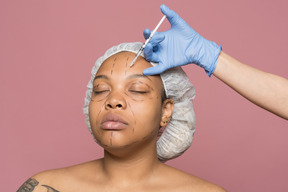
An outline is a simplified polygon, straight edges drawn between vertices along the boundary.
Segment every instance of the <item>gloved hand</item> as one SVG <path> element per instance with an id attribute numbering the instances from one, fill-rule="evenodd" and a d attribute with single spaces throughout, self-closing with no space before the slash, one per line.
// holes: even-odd
<path id="1" fill-rule="evenodd" d="M 209 78 L 216 68 L 216 64 L 217 58 L 220 53 L 222 48 L 215 43 L 205 39 L 201 36 L 194 30 L 177 14 L 172 10 L 170 10 L 166 5 L 161 5 L 160 9 L 164 15 L 166 15 L 172 27 L 168 31 L 162 32 L 157 32 L 146 46 L 144 50 L 144 55 L 147 61 L 157 62 L 159 63 L 157 66 L 145 69 L 143 72 L 144 75 L 153 75 L 161 73 L 170 68 L 181 66 L 188 64 L 193 63 L 205 69 L 206 72 Z M 149 38 L 150 34 L 151 33 L 149 29 L 145 29 L 143 34 L 145 39 Z"/>

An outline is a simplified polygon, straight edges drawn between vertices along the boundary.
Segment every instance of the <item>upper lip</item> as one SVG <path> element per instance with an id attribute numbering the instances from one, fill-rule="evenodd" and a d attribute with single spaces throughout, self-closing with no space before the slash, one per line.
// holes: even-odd
<path id="1" fill-rule="evenodd" d="M 105 115 L 101 123 L 102 124 L 109 121 L 120 122 L 124 124 L 128 124 L 122 117 L 114 113 L 109 113 Z"/>

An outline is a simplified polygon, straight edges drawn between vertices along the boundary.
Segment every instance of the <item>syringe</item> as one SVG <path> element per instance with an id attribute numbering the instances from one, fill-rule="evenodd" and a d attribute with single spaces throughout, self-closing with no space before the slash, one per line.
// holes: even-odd
<path id="1" fill-rule="evenodd" d="M 149 37 L 141 47 L 137 53 L 135 57 L 132 61 L 130 65 L 130 67 L 132 67 L 136 61 L 137 59 L 143 51 L 147 44 L 151 39 L 162 23 L 166 17 L 166 15 L 164 15 L 160 21 L 152 32 Z"/>

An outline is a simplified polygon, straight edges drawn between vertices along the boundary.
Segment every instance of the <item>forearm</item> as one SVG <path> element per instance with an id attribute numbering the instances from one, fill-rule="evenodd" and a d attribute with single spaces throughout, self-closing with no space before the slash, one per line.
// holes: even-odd
<path id="1" fill-rule="evenodd" d="M 255 104 L 285 119 L 288 119 L 288 80 L 279 76 L 264 72 L 244 64 L 233 58 L 223 52 L 221 52 L 218 58 L 216 68 L 213 74 L 215 76 L 233 89 L 246 98 Z"/>

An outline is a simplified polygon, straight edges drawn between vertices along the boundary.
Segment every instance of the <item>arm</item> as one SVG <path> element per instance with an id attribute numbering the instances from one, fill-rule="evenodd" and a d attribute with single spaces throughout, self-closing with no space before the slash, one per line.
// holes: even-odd
<path id="1" fill-rule="evenodd" d="M 192 63 L 197 65 L 204 69 L 208 76 L 212 74 L 243 96 L 255 104 L 285 119 L 288 119 L 288 80 L 278 76 L 261 71 L 249 66 L 245 65 L 221 51 L 221 46 L 219 46 L 215 43 L 205 39 L 189 26 L 178 14 L 171 10 L 166 6 L 162 5 L 161 8 L 162 13 L 166 15 L 172 27 L 168 31 L 156 33 L 149 43 L 146 46 L 144 50 L 144 57 L 149 61 L 158 62 L 158 66 L 149 68 L 143 71 L 143 75 L 152 75 L 161 73 L 166 70 L 173 67 L 181 66 Z M 146 29 L 144 32 L 144 37 L 148 38 L 150 34 L 150 30 Z"/>
<path id="2" fill-rule="evenodd" d="M 217 63 L 216 68 L 213 75 L 222 81 L 250 101 L 259 106 L 285 119 L 288 119 L 288 80 L 279 76 L 264 72 L 244 64 L 239 61 L 228 55 L 222 51 L 217 59 Z"/>
<path id="3" fill-rule="evenodd" d="M 18 192 L 60 192 L 49 185 L 46 185 L 42 183 L 43 175 L 42 177 L 39 173 L 40 177 L 36 175 L 28 179 L 17 191 Z M 49 181 L 46 182 L 50 183 Z"/>

